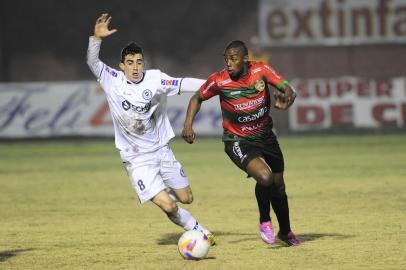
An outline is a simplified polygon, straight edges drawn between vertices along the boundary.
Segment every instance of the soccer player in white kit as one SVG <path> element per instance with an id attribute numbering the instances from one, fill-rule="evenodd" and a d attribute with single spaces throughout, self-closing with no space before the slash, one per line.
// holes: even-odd
<path id="1" fill-rule="evenodd" d="M 122 50 L 120 67 L 121 71 L 116 70 L 103 63 L 99 58 L 99 53 L 102 39 L 109 36 L 118 30 L 109 28 L 111 17 L 107 14 L 103 14 L 97 19 L 94 29 L 94 35 L 89 38 L 89 44 L 87 54 L 87 63 L 101 85 L 104 89 L 113 121 L 116 147 L 120 150 L 120 155 L 131 182 L 138 196 L 141 203 L 151 201 L 163 210 L 171 221 L 187 230 L 197 229 L 203 232 L 208 238 L 211 245 L 215 243 L 213 234 L 196 221 L 190 213 L 176 204 L 177 201 L 187 204 L 193 202 L 193 195 L 187 178 L 180 163 L 176 159 L 168 144 L 174 136 L 166 111 L 166 97 L 185 92 L 194 92 L 203 84 L 204 80 L 189 78 L 173 78 L 158 70 L 144 70 L 144 56 L 141 47 L 132 42 Z"/>

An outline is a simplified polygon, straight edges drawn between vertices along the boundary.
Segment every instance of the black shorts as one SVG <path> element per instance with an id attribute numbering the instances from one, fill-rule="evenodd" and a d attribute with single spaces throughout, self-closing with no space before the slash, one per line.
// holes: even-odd
<path id="1" fill-rule="evenodd" d="M 242 170 L 246 172 L 246 168 L 249 162 L 253 159 L 258 157 L 262 157 L 270 167 L 272 170 L 272 172 L 278 173 L 284 171 L 284 160 L 283 155 L 276 137 L 273 133 L 269 138 L 263 141 L 249 141 L 245 140 L 233 141 L 228 141 L 224 142 L 225 146 L 225 151 L 232 161 Z"/>

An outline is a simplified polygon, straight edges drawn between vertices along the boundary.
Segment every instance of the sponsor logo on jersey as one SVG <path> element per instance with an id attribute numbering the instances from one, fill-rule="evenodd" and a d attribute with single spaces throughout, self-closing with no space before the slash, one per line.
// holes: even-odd
<path id="1" fill-rule="evenodd" d="M 132 104 L 127 100 L 125 100 L 122 102 L 122 106 L 125 111 L 131 110 L 136 112 L 139 113 L 144 113 L 148 112 L 151 106 L 151 102 L 149 102 L 143 106 L 136 106 Z"/>
<path id="2" fill-rule="evenodd" d="M 234 91 L 230 92 L 230 95 L 234 95 L 241 94 L 241 91 Z"/>
<path id="3" fill-rule="evenodd" d="M 114 77 L 117 77 L 118 74 L 116 74 L 118 73 L 108 67 L 107 65 L 105 68 L 105 71 Z"/>
<path id="4" fill-rule="evenodd" d="M 255 89 L 261 92 L 262 91 L 265 89 L 265 82 L 261 79 L 260 79 L 256 81 L 254 85 Z"/>
<path id="5" fill-rule="evenodd" d="M 151 90 L 147 89 L 145 89 L 142 93 L 142 97 L 146 100 L 148 101 L 152 99 L 152 94 Z"/>
<path id="6" fill-rule="evenodd" d="M 263 121 L 262 123 L 260 123 L 253 125 L 248 125 L 242 126 L 240 127 L 241 131 L 254 131 L 258 129 L 261 129 L 264 125 Z"/>
<path id="7" fill-rule="evenodd" d="M 260 97 L 260 98 L 254 100 L 250 100 L 246 102 L 239 104 L 235 104 L 234 107 L 235 110 L 242 110 L 249 109 L 253 107 L 255 107 L 264 103 L 265 98 L 264 97 Z"/>
<path id="8" fill-rule="evenodd" d="M 249 122 L 254 121 L 264 116 L 268 109 L 266 108 L 268 107 L 262 107 L 257 113 L 253 114 L 246 115 L 242 116 L 239 116 L 237 120 L 241 123 L 245 123 Z"/>
<path id="9" fill-rule="evenodd" d="M 179 82 L 179 80 L 169 80 L 161 79 L 161 85 L 174 86 L 178 86 Z"/>

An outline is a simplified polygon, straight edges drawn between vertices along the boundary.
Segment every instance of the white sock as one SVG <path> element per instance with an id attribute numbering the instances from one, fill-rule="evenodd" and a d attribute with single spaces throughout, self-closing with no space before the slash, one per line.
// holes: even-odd
<path id="1" fill-rule="evenodd" d="M 178 212 L 174 215 L 168 215 L 168 217 L 171 221 L 179 226 L 183 227 L 186 230 L 191 230 L 195 229 L 201 231 L 206 234 L 210 232 L 209 231 L 199 224 L 193 216 L 187 210 L 180 207 L 178 207 Z"/>
<path id="2" fill-rule="evenodd" d="M 196 224 L 194 228 L 193 229 L 197 230 L 202 232 L 206 235 L 210 234 L 210 231 L 208 230 L 200 224 L 197 222 L 196 223 Z"/>

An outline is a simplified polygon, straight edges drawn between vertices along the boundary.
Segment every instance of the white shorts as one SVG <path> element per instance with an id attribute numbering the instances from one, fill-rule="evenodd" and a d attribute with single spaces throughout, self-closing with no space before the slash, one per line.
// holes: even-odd
<path id="1" fill-rule="evenodd" d="M 145 203 L 167 187 L 174 189 L 180 189 L 189 186 L 189 182 L 184 172 L 180 163 L 176 159 L 172 151 L 169 146 L 165 146 L 155 151 L 148 153 L 140 153 L 120 151 L 120 155 L 132 185 L 136 192 L 141 203 Z"/>

